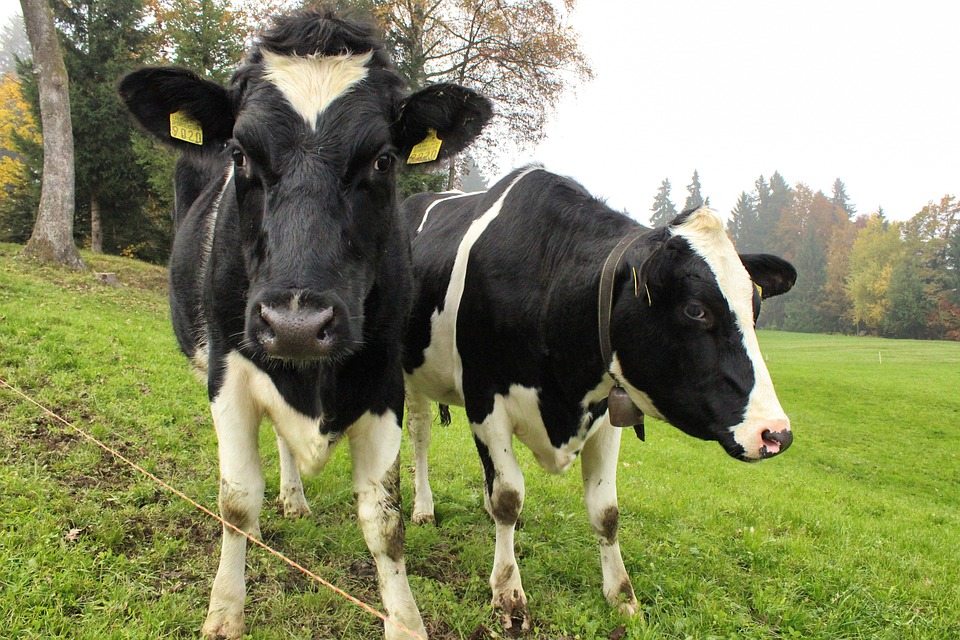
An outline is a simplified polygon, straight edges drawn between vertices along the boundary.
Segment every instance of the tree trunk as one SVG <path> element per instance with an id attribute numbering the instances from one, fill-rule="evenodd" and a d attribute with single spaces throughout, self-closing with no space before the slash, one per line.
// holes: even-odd
<path id="1" fill-rule="evenodd" d="M 103 254 L 103 233 L 101 215 L 99 201 L 96 193 L 92 193 L 90 199 L 91 233 L 91 249 L 93 253 Z"/>
<path id="2" fill-rule="evenodd" d="M 37 217 L 32 234 L 24 250 L 25 255 L 77 269 L 85 268 L 73 240 L 74 194 L 74 153 L 67 73 L 53 20 L 53 13 L 47 0 L 20 0 L 27 33 L 32 49 L 34 69 L 38 76 L 44 157 L 41 198 Z"/>
<path id="3" fill-rule="evenodd" d="M 447 190 L 460 190 L 461 183 L 457 165 L 458 155 L 454 155 L 449 158 L 449 162 L 447 186 Z"/>

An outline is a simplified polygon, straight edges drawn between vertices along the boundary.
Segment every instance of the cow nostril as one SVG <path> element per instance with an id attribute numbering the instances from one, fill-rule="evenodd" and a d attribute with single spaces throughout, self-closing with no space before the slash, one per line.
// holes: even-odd
<path id="1" fill-rule="evenodd" d="M 775 431 L 765 430 L 760 434 L 763 444 L 769 455 L 781 453 L 789 447 L 793 439 L 792 432 L 788 430 Z"/>

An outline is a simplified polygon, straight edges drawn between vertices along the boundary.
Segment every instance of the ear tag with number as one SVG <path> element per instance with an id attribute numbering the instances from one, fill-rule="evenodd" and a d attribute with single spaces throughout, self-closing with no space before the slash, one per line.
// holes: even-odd
<path id="1" fill-rule="evenodd" d="M 202 128 L 199 122 L 191 117 L 186 113 L 182 111 L 178 111 L 170 114 L 170 137 L 197 145 L 203 145 L 203 135 Z"/>
<path id="2" fill-rule="evenodd" d="M 636 406 L 622 387 L 616 386 L 609 393 L 607 403 L 609 418 L 612 426 L 619 427 L 633 427 L 641 441 L 645 439 L 644 428 L 644 415 Z"/>
<path id="3" fill-rule="evenodd" d="M 438 138 L 436 130 L 431 128 L 424 139 L 412 148 L 411 152 L 407 160 L 407 164 L 417 164 L 431 162 L 437 159 L 442 145 L 442 140 Z"/>

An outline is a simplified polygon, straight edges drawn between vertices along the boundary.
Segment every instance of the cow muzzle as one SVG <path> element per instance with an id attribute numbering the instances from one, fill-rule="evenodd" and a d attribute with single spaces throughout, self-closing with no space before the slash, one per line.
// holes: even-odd
<path id="1" fill-rule="evenodd" d="M 789 419 L 771 419 L 741 425 L 733 431 L 733 438 L 743 451 L 738 457 L 748 461 L 754 461 L 773 457 L 782 453 L 788 449 L 792 443 L 793 437 Z"/>
<path id="2" fill-rule="evenodd" d="M 315 361 L 330 357 L 340 351 L 349 340 L 346 309 L 341 302 L 328 300 L 323 304 L 303 304 L 297 296 L 293 296 L 284 303 L 262 301 L 253 305 L 248 318 L 248 337 L 270 358 L 292 361 Z"/>

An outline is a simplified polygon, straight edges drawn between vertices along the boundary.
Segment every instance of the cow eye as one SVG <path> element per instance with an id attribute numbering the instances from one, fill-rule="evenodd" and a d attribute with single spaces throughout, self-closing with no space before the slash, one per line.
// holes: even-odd
<path id="1" fill-rule="evenodd" d="M 238 149 L 234 149 L 232 152 L 232 156 L 234 163 L 237 168 L 242 168 L 246 166 L 246 156 L 242 151 Z"/>
<path id="2" fill-rule="evenodd" d="M 393 157 L 389 154 L 382 154 L 375 159 L 374 166 L 374 170 L 380 173 L 386 173 L 392 167 L 393 161 Z"/>
<path id="3" fill-rule="evenodd" d="M 683 312 L 686 317 L 697 322 L 708 322 L 708 315 L 706 310 L 701 304 L 694 302 L 690 302 L 684 307 Z"/>

